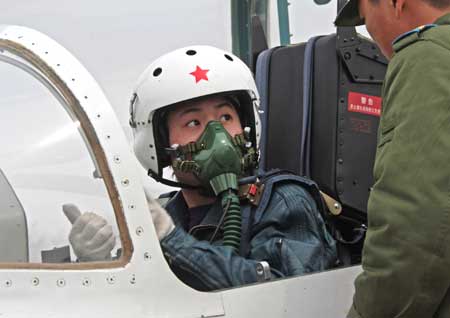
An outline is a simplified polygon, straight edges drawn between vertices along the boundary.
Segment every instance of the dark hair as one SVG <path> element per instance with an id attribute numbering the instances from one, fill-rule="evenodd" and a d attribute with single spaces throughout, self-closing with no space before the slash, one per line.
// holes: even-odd
<path id="1" fill-rule="evenodd" d="M 427 3 L 431 6 L 438 9 L 444 9 L 450 7 L 450 0 L 421 0 Z M 370 2 L 377 4 L 381 0 L 370 0 Z M 396 1 L 396 0 L 393 0 L 395 5 Z"/>

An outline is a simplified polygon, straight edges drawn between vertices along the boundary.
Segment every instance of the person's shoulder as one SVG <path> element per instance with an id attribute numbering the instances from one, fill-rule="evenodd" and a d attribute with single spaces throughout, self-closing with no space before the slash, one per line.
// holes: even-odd
<path id="1" fill-rule="evenodd" d="M 314 200 L 308 190 L 303 186 L 297 183 L 287 180 L 289 181 L 281 182 L 275 185 L 272 192 L 273 196 L 279 198 L 285 202 L 289 206 L 295 206 L 300 203 L 304 206 L 304 204 L 313 205 Z"/>
<path id="2" fill-rule="evenodd" d="M 275 184 L 270 192 L 270 199 L 267 205 L 261 206 L 258 207 L 255 217 L 255 222 L 273 223 L 282 224 L 287 227 L 292 226 L 295 224 L 316 223 L 320 214 L 317 204 L 312 196 L 306 188 L 299 184 L 291 181 L 283 181 Z"/>
<path id="3" fill-rule="evenodd" d="M 385 80 L 385 91 L 388 91 L 394 82 L 403 86 L 419 85 L 428 89 L 426 90 L 434 89 L 434 83 L 446 80 L 450 71 L 450 29 L 445 26 L 428 26 L 430 27 L 417 28 L 395 40 L 393 46 L 395 52 L 389 63 L 388 69 Z M 436 39 L 440 38 L 435 32 L 439 33 L 446 32 L 448 44 L 442 45 Z M 409 81 L 404 81 L 406 77 Z"/>
<path id="4" fill-rule="evenodd" d="M 450 53 L 450 25 L 440 25 L 440 26 L 433 28 L 428 31 L 424 33 L 423 38 L 425 43 L 429 45 L 430 47 L 439 48 L 446 53 Z"/>
<path id="5" fill-rule="evenodd" d="M 315 182 L 310 179 L 298 175 L 288 171 L 277 169 L 266 172 L 259 176 L 260 182 L 264 185 L 263 196 L 266 198 L 260 201 L 266 202 L 269 197 L 271 202 L 283 201 L 287 203 L 294 201 L 302 201 L 306 200 L 313 201 L 314 190 L 318 188 Z"/>
<path id="6" fill-rule="evenodd" d="M 393 43 L 394 55 L 391 61 L 392 64 L 401 60 L 414 59 L 418 62 L 433 58 L 443 53 L 446 55 L 450 52 L 450 25 L 441 25 L 429 24 L 418 27 L 399 36 Z"/>
<path id="7" fill-rule="evenodd" d="M 424 25 L 411 30 L 400 35 L 394 40 L 392 44 L 394 52 L 397 54 L 401 51 L 405 50 L 407 48 L 414 47 L 418 43 L 424 40 L 424 35 L 428 30 L 437 27 L 433 23 L 428 25 Z"/>

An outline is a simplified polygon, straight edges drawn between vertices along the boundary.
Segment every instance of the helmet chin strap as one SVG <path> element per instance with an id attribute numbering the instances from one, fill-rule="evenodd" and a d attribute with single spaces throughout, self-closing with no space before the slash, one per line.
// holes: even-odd
<path id="1" fill-rule="evenodd" d="M 148 175 L 154 179 L 156 180 L 156 181 L 169 186 L 174 187 L 189 189 L 193 189 L 197 190 L 202 189 L 204 188 L 200 186 L 195 186 L 183 183 L 170 180 L 166 179 L 162 177 L 150 170 L 148 170 Z"/>

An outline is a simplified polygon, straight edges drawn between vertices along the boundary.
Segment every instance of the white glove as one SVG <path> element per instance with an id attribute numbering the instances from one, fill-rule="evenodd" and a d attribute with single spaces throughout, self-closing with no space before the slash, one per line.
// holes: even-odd
<path id="1" fill-rule="evenodd" d="M 147 199 L 148 207 L 150 211 L 155 228 L 157 236 L 160 241 L 172 232 L 175 228 L 174 222 L 170 216 L 165 209 L 161 207 L 161 205 L 157 202 L 145 191 Z"/>
<path id="2" fill-rule="evenodd" d="M 112 228 L 105 219 L 95 213 L 89 212 L 82 214 L 76 205 L 70 204 L 64 204 L 62 208 L 66 216 L 73 225 L 69 237 L 70 243 L 78 260 L 82 262 L 97 261 L 107 261 L 111 260 L 111 252 L 115 245 L 115 236 L 113 235 Z"/>

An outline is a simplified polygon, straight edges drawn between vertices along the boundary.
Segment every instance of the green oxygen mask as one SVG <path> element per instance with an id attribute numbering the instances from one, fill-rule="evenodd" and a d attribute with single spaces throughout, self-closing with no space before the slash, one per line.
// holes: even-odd
<path id="1" fill-rule="evenodd" d="M 220 196 L 223 210 L 223 220 L 224 232 L 223 245 L 232 247 L 233 249 L 238 250 L 240 246 L 241 230 L 241 218 L 240 203 L 238 195 L 238 177 L 242 176 L 247 171 L 257 166 L 257 155 L 249 139 L 250 128 L 245 128 L 244 133 L 232 137 L 219 121 L 211 121 L 207 125 L 204 131 L 197 141 L 184 145 L 173 145 L 170 151 L 175 152 L 175 158 L 172 162 L 173 169 L 183 172 L 192 172 L 200 182 L 202 188 L 213 191 L 216 196 Z"/>
<path id="2" fill-rule="evenodd" d="M 204 144 L 204 149 L 193 156 L 193 160 L 198 164 L 200 168 L 196 175 L 197 177 L 204 186 L 210 185 L 216 196 L 228 189 L 238 190 L 237 176 L 243 174 L 241 162 L 242 154 L 242 150 L 235 146 L 232 138 L 220 122 L 213 121 L 208 123 L 205 130 L 199 139 L 200 144 Z"/>
<path id="3" fill-rule="evenodd" d="M 242 176 L 248 170 L 255 167 L 257 163 L 257 158 L 256 153 L 249 140 L 249 128 L 244 129 L 244 133 L 232 137 L 219 121 L 211 121 L 207 125 L 202 134 L 196 142 L 189 143 L 185 145 L 173 145 L 171 151 L 176 151 L 172 163 L 174 170 L 185 172 L 192 172 L 199 181 L 203 188 L 212 190 L 216 196 L 225 191 L 231 189 L 238 192 L 238 176 Z"/>

